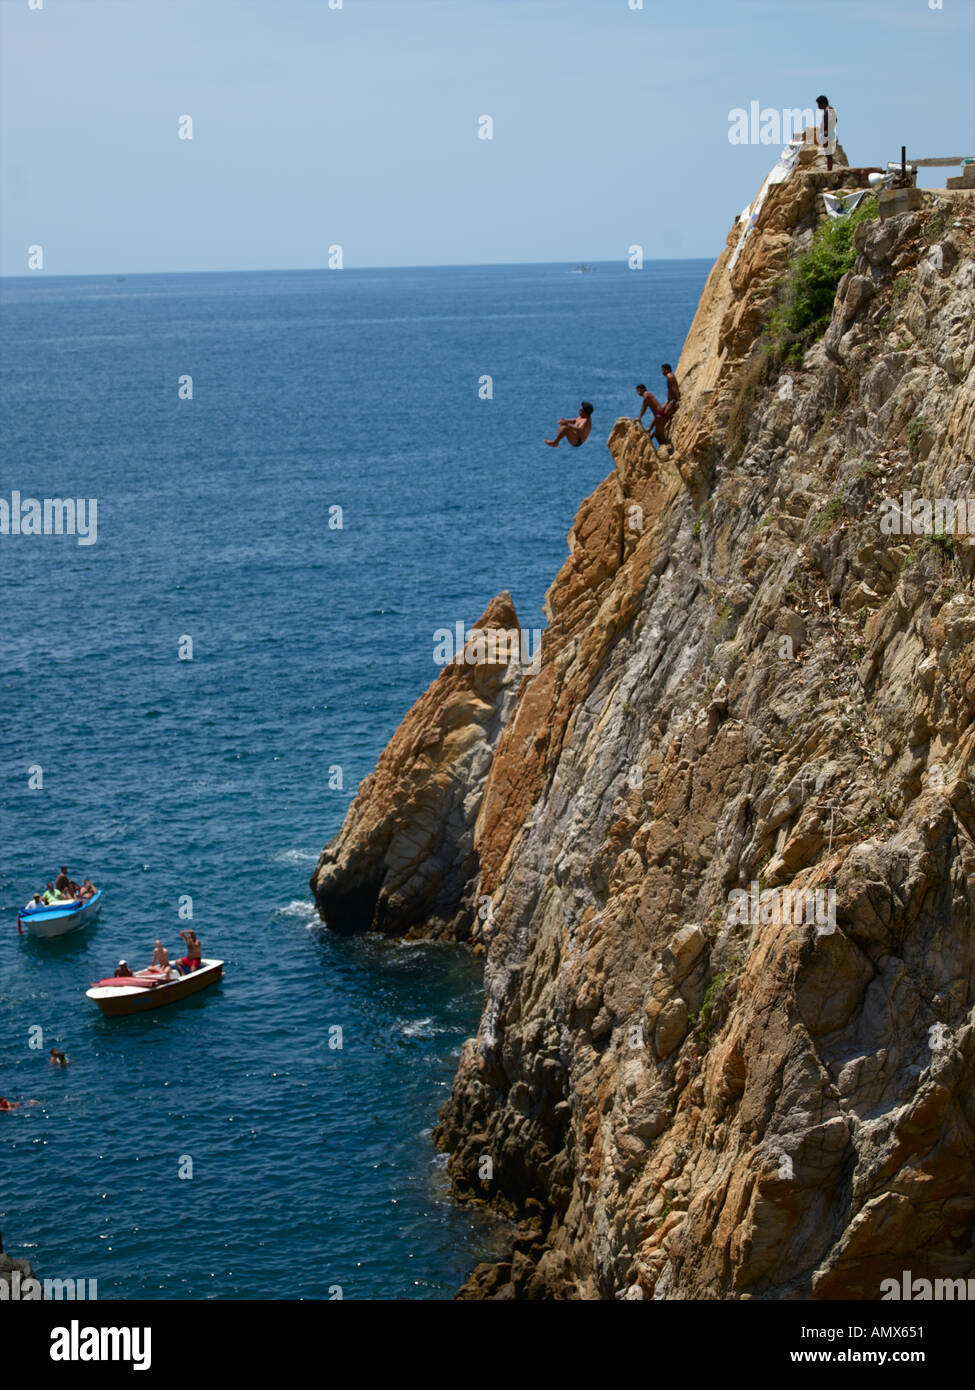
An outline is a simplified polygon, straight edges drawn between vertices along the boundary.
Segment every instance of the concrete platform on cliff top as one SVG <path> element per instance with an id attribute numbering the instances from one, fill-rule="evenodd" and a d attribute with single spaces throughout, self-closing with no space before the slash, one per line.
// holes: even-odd
<path id="1" fill-rule="evenodd" d="M 925 191 L 912 186 L 884 189 L 878 192 L 877 197 L 879 216 L 882 221 L 901 214 L 920 209 L 925 203 Z"/>
<path id="2" fill-rule="evenodd" d="M 835 165 L 832 171 L 816 168 L 800 168 L 798 172 L 804 181 L 810 186 L 818 190 L 831 192 L 844 191 L 868 187 L 868 175 L 883 172 L 878 166 L 859 166 Z"/>
<path id="3" fill-rule="evenodd" d="M 975 195 L 975 187 L 962 187 L 960 188 L 941 188 L 921 189 L 911 188 L 882 190 L 878 195 L 878 207 L 880 219 L 884 220 L 908 211 L 915 211 L 927 205 L 932 198 L 944 200 L 964 200 Z"/>

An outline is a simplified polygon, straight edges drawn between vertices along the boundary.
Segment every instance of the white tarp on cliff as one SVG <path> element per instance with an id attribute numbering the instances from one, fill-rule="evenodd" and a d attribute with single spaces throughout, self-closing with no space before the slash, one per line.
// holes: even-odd
<path id="1" fill-rule="evenodd" d="M 769 188 L 784 181 L 789 177 L 796 165 L 804 142 L 802 135 L 793 139 L 782 151 L 777 162 L 765 179 L 757 196 L 750 208 L 742 216 L 747 218 L 734 252 L 728 266 L 729 273 L 733 270 L 747 237 L 756 223 Z"/>
<path id="2" fill-rule="evenodd" d="M 849 215 L 869 193 L 869 188 L 842 195 L 827 193 L 822 193 L 827 213 L 831 218 L 841 218 Z"/>

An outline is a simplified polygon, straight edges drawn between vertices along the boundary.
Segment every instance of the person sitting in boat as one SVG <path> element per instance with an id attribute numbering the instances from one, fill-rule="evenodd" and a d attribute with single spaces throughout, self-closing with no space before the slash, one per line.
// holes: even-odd
<path id="1" fill-rule="evenodd" d="M 89 899 L 94 896 L 97 890 L 90 879 L 86 876 L 80 890 L 80 896 L 84 899 Z"/>
<path id="2" fill-rule="evenodd" d="M 45 905 L 41 895 L 39 892 L 35 892 L 25 906 L 24 912 L 41 907 Z"/>
<path id="3" fill-rule="evenodd" d="M 52 905 L 63 901 L 63 896 L 55 887 L 54 882 L 48 881 L 46 890 L 42 895 L 42 902 L 46 905 Z"/>
<path id="4" fill-rule="evenodd" d="M 168 981 L 178 977 L 176 972 L 171 966 L 167 949 L 158 938 L 155 942 L 153 956 L 150 966 L 142 973 L 157 975 L 161 981 Z"/>
<path id="5" fill-rule="evenodd" d="M 200 968 L 202 961 L 202 949 L 200 941 L 192 929 L 187 929 L 179 933 L 187 948 L 187 955 L 178 962 L 186 974 L 194 970 Z"/>
<path id="6" fill-rule="evenodd" d="M 133 977 L 134 973 L 125 960 L 120 960 L 115 973 L 116 978 L 126 978 Z"/>
<path id="7" fill-rule="evenodd" d="M 55 889 L 66 899 L 74 899 L 80 894 L 80 886 L 68 877 L 66 866 L 62 865 L 60 872 L 55 881 Z"/>

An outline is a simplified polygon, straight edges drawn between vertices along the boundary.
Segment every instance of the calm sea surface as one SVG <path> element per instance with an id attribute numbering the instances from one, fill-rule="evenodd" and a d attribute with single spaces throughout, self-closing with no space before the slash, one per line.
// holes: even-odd
<path id="1" fill-rule="evenodd" d="M 617 415 L 637 413 L 636 381 L 658 387 L 661 360 L 677 361 L 709 264 L 690 260 L 573 273 L 569 266 L 22 279 L 2 282 L 2 497 L 97 497 L 97 544 L 81 546 L 73 536 L 0 536 L 0 1095 L 40 1102 L 0 1116 L 0 1223 L 6 1252 L 31 1258 L 42 1277 L 97 1278 L 100 1298 L 325 1298 L 447 1298 L 502 1237 L 487 1217 L 454 1205 L 429 1135 L 480 1007 L 479 968 L 461 949 L 342 938 L 317 929 L 307 882 L 322 844 L 336 833 L 350 800 L 408 707 L 435 675 L 433 630 L 475 621 L 498 590 L 511 590 L 523 628 L 543 626 L 542 598 L 563 559 L 575 509 L 612 466 L 604 441 Z M 157 935 L 177 952 L 180 895 L 190 895 L 205 953 L 226 959 L 224 985 L 153 1016 L 106 1021 L 83 993 L 121 957 L 145 965 Z M 44 945 L 17 936 L 16 911 L 63 863 L 105 888 L 102 917 L 78 937 Z M 582 449 L 546 450 L 540 440 L 585 397 L 596 404 L 592 437 Z M 46 1063 L 54 1044 L 72 1059 L 66 1071 Z M 193 400 L 178 399 L 181 376 L 192 375 Z M 494 399 L 478 399 L 483 376 L 492 378 Z"/>

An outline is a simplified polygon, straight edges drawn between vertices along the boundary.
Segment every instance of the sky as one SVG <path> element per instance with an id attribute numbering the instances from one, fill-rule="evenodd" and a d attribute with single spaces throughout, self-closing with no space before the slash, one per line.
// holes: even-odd
<path id="1" fill-rule="evenodd" d="M 28 247 L 41 245 L 45 274 L 320 268 L 337 245 L 346 267 L 622 260 L 635 244 L 647 259 L 714 256 L 778 155 L 779 145 L 729 143 L 731 111 L 811 107 L 823 92 L 838 111 L 837 134 L 852 164 L 885 164 L 907 144 L 909 157 L 975 155 L 975 0 L 845 0 L 597 0 L 0 0 L 0 275 L 28 274 Z M 950 169 L 925 172 L 922 186 L 941 186 Z M 180 117 L 192 117 L 192 139 L 179 139 Z M 478 138 L 482 116 L 491 116 L 493 139 Z"/>

